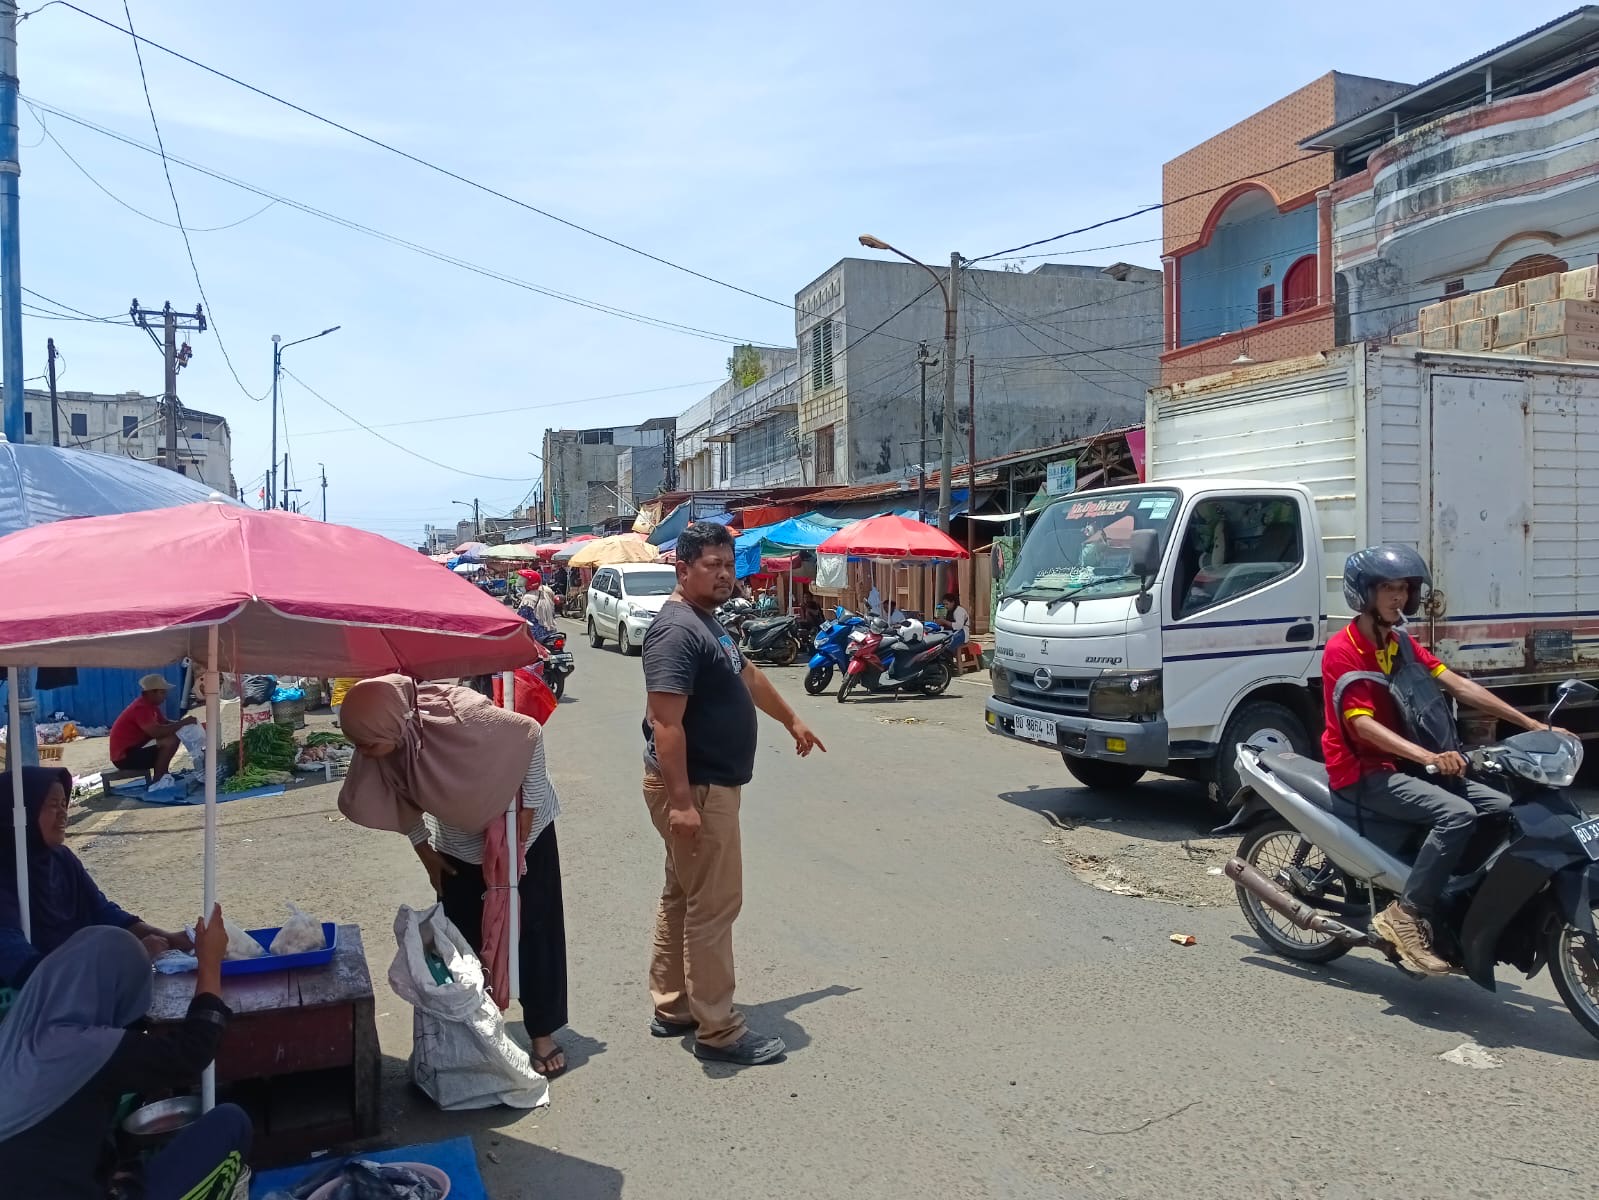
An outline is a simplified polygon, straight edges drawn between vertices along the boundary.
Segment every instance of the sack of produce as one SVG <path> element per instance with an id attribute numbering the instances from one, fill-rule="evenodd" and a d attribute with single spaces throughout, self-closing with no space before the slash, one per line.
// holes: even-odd
<path id="1" fill-rule="evenodd" d="M 267 952 L 256 939 L 224 918 L 224 927 L 228 936 L 224 959 L 231 960 L 257 958 L 262 956 Z"/>
<path id="2" fill-rule="evenodd" d="M 276 677 L 269 675 L 245 675 L 241 683 L 241 698 L 246 706 L 269 703 L 276 686 Z"/>

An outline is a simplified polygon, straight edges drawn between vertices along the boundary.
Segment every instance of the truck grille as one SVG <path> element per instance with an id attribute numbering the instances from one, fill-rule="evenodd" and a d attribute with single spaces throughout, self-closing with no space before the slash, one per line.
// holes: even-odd
<path id="1" fill-rule="evenodd" d="M 1009 670 L 1013 701 L 1022 706 L 1065 715 L 1087 715 L 1089 708 L 1089 691 L 1095 676 L 1064 676 L 1056 673 L 1047 689 L 1040 689 L 1035 682 L 1032 670 Z"/>

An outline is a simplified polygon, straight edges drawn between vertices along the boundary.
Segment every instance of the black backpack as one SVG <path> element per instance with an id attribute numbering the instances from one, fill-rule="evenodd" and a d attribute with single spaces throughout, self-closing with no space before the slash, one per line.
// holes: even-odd
<path id="1" fill-rule="evenodd" d="M 1334 709 L 1342 722 L 1343 698 L 1346 689 L 1356 681 L 1369 680 L 1388 688 L 1399 713 L 1404 735 L 1421 747 L 1434 753 L 1459 752 L 1462 746 L 1451 701 L 1431 672 L 1418 661 L 1411 637 L 1404 630 L 1396 630 L 1398 661 L 1391 676 L 1375 672 L 1349 672 L 1339 679 L 1334 692 Z"/>

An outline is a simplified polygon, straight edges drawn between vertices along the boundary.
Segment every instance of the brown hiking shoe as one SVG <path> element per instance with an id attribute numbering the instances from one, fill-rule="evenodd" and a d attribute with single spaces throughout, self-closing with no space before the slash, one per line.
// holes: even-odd
<path id="1" fill-rule="evenodd" d="M 1408 965 L 1425 974 L 1434 975 L 1447 974 L 1453 969 L 1450 964 L 1435 953 L 1431 946 L 1430 931 L 1425 921 L 1398 901 L 1393 902 L 1373 918 L 1373 925 L 1379 934 L 1393 945 Z"/>

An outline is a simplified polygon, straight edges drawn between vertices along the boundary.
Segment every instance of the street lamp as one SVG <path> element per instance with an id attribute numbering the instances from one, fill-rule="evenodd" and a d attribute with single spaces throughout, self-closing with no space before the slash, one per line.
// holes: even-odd
<path id="1" fill-rule="evenodd" d="M 481 529 L 479 500 L 475 499 L 471 501 L 452 500 L 453 504 L 461 505 L 472 508 L 474 514 L 473 521 L 474 537 L 480 540 L 482 536 Z"/>
<path id="2" fill-rule="evenodd" d="M 933 277 L 943 297 L 945 308 L 944 396 L 939 497 L 939 527 L 944 533 L 949 533 L 951 518 L 951 482 L 955 417 L 955 383 L 957 295 L 954 285 L 961 258 L 958 252 L 952 253 L 947 279 L 930 266 L 873 235 L 861 235 L 858 240 L 863 247 L 888 252 L 924 269 Z"/>
<path id="3" fill-rule="evenodd" d="M 313 335 L 284 344 L 278 334 L 272 334 L 273 350 L 271 433 L 271 448 L 272 454 L 268 475 L 268 507 L 276 507 L 277 442 L 279 395 L 279 380 L 281 372 L 281 354 L 284 349 L 326 336 L 339 330 L 342 326 L 336 325 Z"/>

